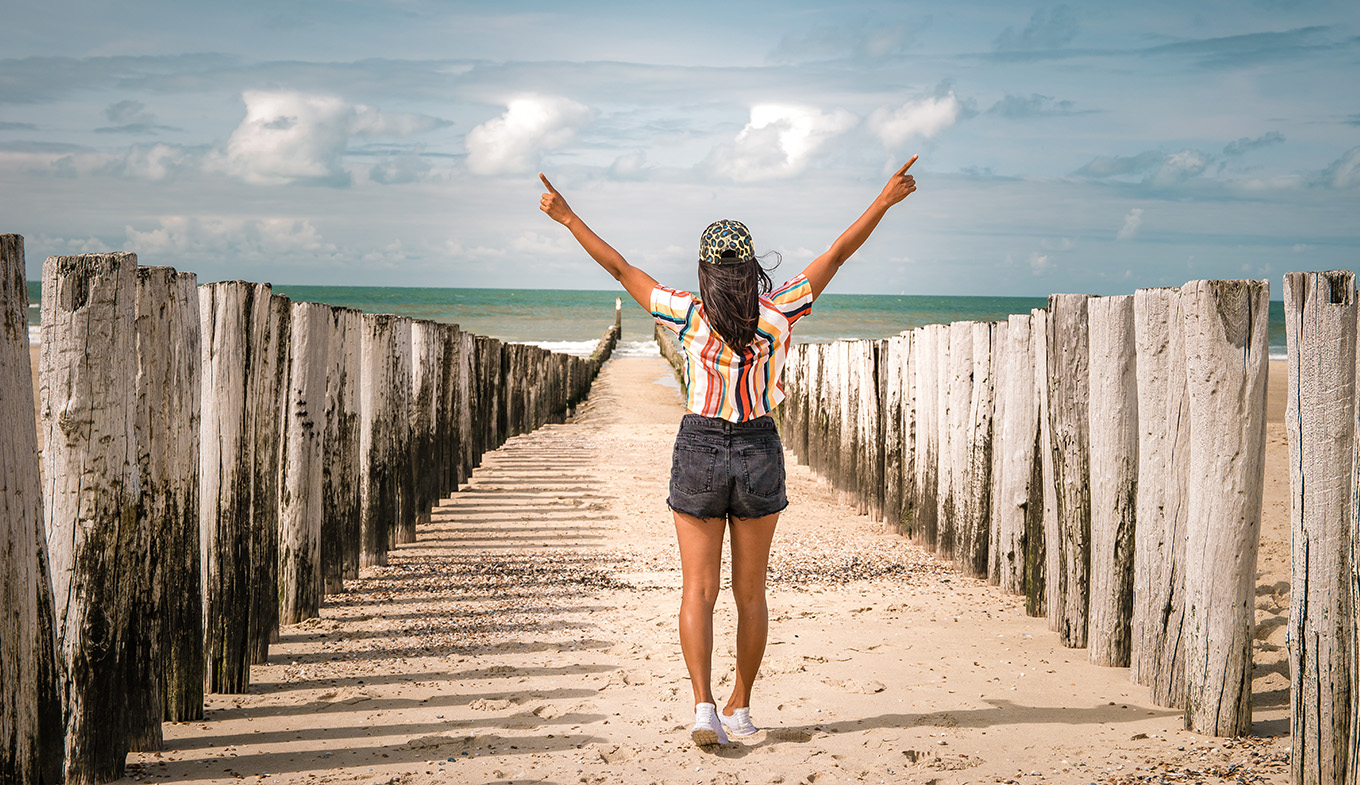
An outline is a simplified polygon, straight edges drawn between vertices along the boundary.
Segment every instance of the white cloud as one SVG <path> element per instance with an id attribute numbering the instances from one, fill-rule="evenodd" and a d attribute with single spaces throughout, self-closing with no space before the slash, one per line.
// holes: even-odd
<path id="1" fill-rule="evenodd" d="M 1143 212 L 1143 208 L 1131 208 L 1126 215 L 1122 226 L 1117 233 L 1116 240 L 1121 241 L 1127 241 L 1133 239 L 1137 234 L 1141 226 Z"/>
<path id="2" fill-rule="evenodd" d="M 1049 254 L 1042 254 L 1036 251 L 1032 253 L 1029 258 L 1030 267 L 1034 275 L 1039 275 L 1048 271 L 1052 266 Z"/>
<path id="3" fill-rule="evenodd" d="M 956 123 L 961 111 L 961 104 L 952 91 L 942 96 L 908 101 L 895 108 L 881 107 L 873 112 L 868 119 L 868 128 L 890 149 L 895 149 L 911 138 L 916 137 L 928 139 Z"/>
<path id="4" fill-rule="evenodd" d="M 826 147 L 829 142 L 855 126 L 859 121 L 852 113 L 838 109 L 827 113 L 808 107 L 766 104 L 751 107 L 749 121 L 732 142 L 714 149 L 702 166 L 717 176 L 740 182 L 752 182 L 793 176 L 804 170 L 811 159 Z"/>
<path id="5" fill-rule="evenodd" d="M 337 253 L 336 246 L 325 241 L 320 232 L 306 219 L 282 218 L 249 219 L 209 216 L 165 216 L 158 219 L 159 226 L 142 230 L 129 226 L 125 228 L 128 247 L 148 255 L 203 256 L 226 254 L 241 257 L 272 257 L 285 256 L 330 257 Z"/>
<path id="6" fill-rule="evenodd" d="M 1148 182 L 1155 186 L 1167 186 L 1177 184 L 1196 177 L 1205 171 L 1212 159 L 1197 151 L 1187 149 L 1168 155 L 1160 167 L 1151 177 Z"/>
<path id="7" fill-rule="evenodd" d="M 546 96 L 529 96 L 510 100 L 504 113 L 472 129 L 467 136 L 468 166 L 471 171 L 482 175 L 525 173 L 532 172 L 539 168 L 542 155 L 547 151 L 563 147 L 571 141 L 576 132 L 594 119 L 595 113 L 589 107 L 566 98 Z"/>
<path id="8" fill-rule="evenodd" d="M 280 185 L 301 182 L 347 186 L 350 173 L 341 165 L 350 137 L 382 135 L 403 136 L 430 130 L 445 124 L 440 120 L 422 115 L 386 114 L 368 106 L 354 105 L 334 97 L 293 92 L 247 91 L 241 96 L 246 105 L 246 116 L 232 134 L 225 147 L 210 163 L 210 167 L 258 185 Z"/>
<path id="9" fill-rule="evenodd" d="M 1360 186 L 1360 145 L 1351 149 L 1339 159 L 1331 164 L 1324 173 L 1327 184 L 1336 189 L 1348 189 Z"/>

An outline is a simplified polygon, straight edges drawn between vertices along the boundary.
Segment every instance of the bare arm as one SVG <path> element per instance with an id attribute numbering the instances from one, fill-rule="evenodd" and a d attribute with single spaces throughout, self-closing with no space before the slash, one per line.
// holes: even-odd
<path id="1" fill-rule="evenodd" d="M 540 209 L 551 218 L 567 227 L 580 245 L 597 263 L 613 276 L 644 309 L 651 311 L 650 297 L 656 282 L 650 275 L 628 263 L 618 252 L 595 233 L 575 214 L 561 195 L 541 172 L 540 178 L 548 191 L 541 196 Z"/>
<path id="2" fill-rule="evenodd" d="M 919 156 L 913 156 L 906 164 L 895 173 L 867 210 L 847 229 L 837 239 L 828 250 L 808 265 L 803 272 L 811 284 L 814 300 L 819 296 L 843 263 L 861 247 L 890 208 L 907 197 L 916 190 L 914 179 L 908 172 Z"/>

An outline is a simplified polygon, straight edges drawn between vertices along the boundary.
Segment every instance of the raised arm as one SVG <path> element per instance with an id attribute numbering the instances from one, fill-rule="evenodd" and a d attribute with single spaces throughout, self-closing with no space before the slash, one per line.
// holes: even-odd
<path id="1" fill-rule="evenodd" d="M 907 172 L 916 161 L 918 156 L 913 155 L 900 170 L 895 173 L 866 211 L 847 229 L 837 239 L 828 250 L 808 265 L 803 272 L 811 284 L 814 300 L 819 296 L 843 263 L 867 240 L 889 208 L 901 201 L 916 190 L 914 178 Z"/>
<path id="2" fill-rule="evenodd" d="M 549 217 L 567 227 L 580 245 L 597 263 L 613 276 L 644 309 L 651 310 L 651 293 L 657 282 L 649 275 L 628 263 L 618 252 L 595 233 L 574 213 L 565 200 L 541 172 L 540 178 L 547 191 L 541 196 L 540 207 Z"/>

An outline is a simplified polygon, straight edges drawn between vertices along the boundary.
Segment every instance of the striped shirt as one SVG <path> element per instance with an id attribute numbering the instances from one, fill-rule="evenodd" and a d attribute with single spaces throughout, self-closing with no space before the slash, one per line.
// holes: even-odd
<path id="1" fill-rule="evenodd" d="M 709 324 L 702 301 L 689 292 L 656 285 L 651 294 L 650 309 L 657 322 L 678 334 L 685 359 L 684 372 L 687 390 L 686 409 L 701 415 L 737 422 L 748 421 L 770 413 L 784 398 L 781 377 L 793 324 L 812 309 L 813 295 L 811 283 L 801 274 L 759 299 L 759 319 L 754 341 L 744 349 L 735 349 L 724 342 Z"/>

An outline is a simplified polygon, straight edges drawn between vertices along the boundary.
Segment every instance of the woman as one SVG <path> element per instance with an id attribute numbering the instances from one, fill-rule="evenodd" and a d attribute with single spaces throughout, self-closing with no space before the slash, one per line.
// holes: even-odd
<path id="1" fill-rule="evenodd" d="M 679 622 L 681 646 L 694 694 L 697 715 L 691 733 L 696 745 L 727 744 L 727 732 L 743 737 L 757 732 L 749 716 L 750 693 L 766 647 L 768 619 L 764 585 L 770 548 L 779 513 L 787 506 L 782 446 L 769 413 L 784 397 L 779 382 L 792 325 L 807 312 L 842 264 L 863 244 L 889 209 L 915 191 L 914 178 L 907 173 L 918 157 L 913 156 L 889 181 L 867 210 L 798 276 L 771 292 L 770 279 L 755 256 L 747 227 L 735 221 L 715 221 L 701 236 L 699 262 L 700 297 L 664 287 L 627 261 L 580 220 L 544 175 L 540 210 L 569 229 L 582 248 L 663 325 L 679 334 L 686 358 L 687 413 L 682 419 L 675 445 L 668 503 L 672 510 L 680 549 L 683 585 Z M 732 588 L 738 613 L 736 681 L 722 713 L 718 713 L 711 689 L 712 615 L 720 584 L 720 564 L 724 531 L 731 528 Z"/>

